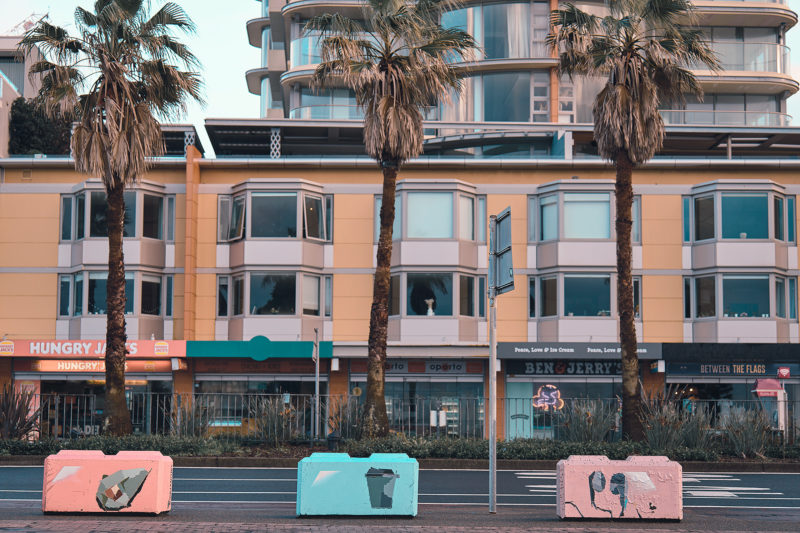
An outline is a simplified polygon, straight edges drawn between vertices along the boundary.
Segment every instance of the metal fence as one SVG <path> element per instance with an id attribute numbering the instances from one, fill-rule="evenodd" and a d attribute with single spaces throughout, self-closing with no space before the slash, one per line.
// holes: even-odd
<path id="1" fill-rule="evenodd" d="M 209 393 L 184 395 L 164 393 L 127 393 L 134 433 L 239 439 L 274 444 L 295 440 L 305 440 L 317 435 L 322 438 L 335 431 L 343 438 L 359 438 L 363 398 L 340 396 L 320 396 L 320 426 L 315 430 L 315 397 L 311 395 L 283 394 L 241 394 Z M 573 399 L 550 405 L 537 404 L 530 398 L 501 398 L 498 402 L 498 422 L 506 439 L 521 438 L 541 438 L 563 440 L 619 440 L 621 404 L 618 399 Z M 485 398 L 444 398 L 386 399 L 390 430 L 410 436 L 484 438 L 487 402 Z M 706 431 L 722 435 L 733 414 L 744 412 L 759 412 L 775 434 L 785 443 L 800 442 L 800 402 L 769 399 L 747 401 L 721 400 L 680 400 L 669 403 L 684 417 L 701 411 L 707 414 Z M 35 437 L 69 439 L 102 433 L 104 398 L 100 395 L 42 394 L 34 396 L 34 408 L 39 408 L 39 425 Z"/>

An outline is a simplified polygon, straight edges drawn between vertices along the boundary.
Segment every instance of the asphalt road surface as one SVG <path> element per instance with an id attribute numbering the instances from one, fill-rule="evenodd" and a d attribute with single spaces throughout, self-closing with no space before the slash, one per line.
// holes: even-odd
<path id="1" fill-rule="evenodd" d="M 356 531 L 363 527 L 400 531 L 449 530 L 454 527 L 464 530 L 512 531 L 517 528 L 571 531 L 614 531 L 624 528 L 655 530 L 728 531 L 798 531 L 800 522 L 800 474 L 742 473 L 684 473 L 684 521 L 679 523 L 609 522 L 595 521 L 561 522 L 555 516 L 555 471 L 498 471 L 498 514 L 488 515 L 488 472 L 484 470 L 421 470 L 419 484 L 420 515 L 414 520 L 339 518 L 296 519 L 294 513 L 296 470 L 284 468 L 174 468 L 173 509 L 169 514 L 158 517 L 134 517 L 114 514 L 115 531 L 157 530 L 170 531 L 247 531 L 249 524 L 260 524 L 259 528 L 304 531 L 324 526 Z M 57 525 L 60 531 L 103 531 L 92 526 L 85 515 L 41 515 L 42 467 L 0 466 L 0 530 L 48 531 L 46 524 Z"/>

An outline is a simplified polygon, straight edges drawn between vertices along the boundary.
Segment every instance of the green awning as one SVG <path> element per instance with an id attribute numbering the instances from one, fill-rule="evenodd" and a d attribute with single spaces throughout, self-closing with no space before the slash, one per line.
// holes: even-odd
<path id="1" fill-rule="evenodd" d="M 250 358 L 257 361 L 262 361 L 273 358 L 313 358 L 314 341 L 271 341 L 263 336 L 257 336 L 248 341 L 187 341 L 186 356 L 190 358 Z M 332 359 L 332 341 L 320 341 L 319 346 L 319 352 L 320 358 Z"/>

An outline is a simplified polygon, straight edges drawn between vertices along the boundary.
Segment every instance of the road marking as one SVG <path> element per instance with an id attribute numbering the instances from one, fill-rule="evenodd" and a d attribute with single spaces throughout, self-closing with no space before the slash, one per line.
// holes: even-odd
<path id="1" fill-rule="evenodd" d="M 526 488 L 548 488 L 555 489 L 555 485 L 525 485 Z"/>
<path id="2" fill-rule="evenodd" d="M 695 497 L 699 496 L 703 496 L 709 498 L 717 497 L 728 498 L 737 498 L 738 496 L 732 492 L 726 491 L 684 491 L 684 494 L 688 494 Z"/>
<path id="3" fill-rule="evenodd" d="M 173 491 L 173 494 L 288 494 L 296 494 L 296 492 L 292 491 L 291 492 L 287 491 Z"/>
<path id="4" fill-rule="evenodd" d="M 41 493 L 42 491 L 41 489 L 37 490 L 20 490 L 2 489 L 0 492 L 6 492 L 13 493 L 20 492 Z"/>
<path id="5" fill-rule="evenodd" d="M 277 481 L 296 482 L 297 480 L 293 478 L 173 478 L 173 481 L 264 481 L 268 482 Z"/>

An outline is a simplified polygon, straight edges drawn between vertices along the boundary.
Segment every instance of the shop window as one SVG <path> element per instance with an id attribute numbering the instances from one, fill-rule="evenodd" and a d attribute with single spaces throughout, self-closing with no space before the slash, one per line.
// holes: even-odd
<path id="1" fill-rule="evenodd" d="M 217 317 L 227 317 L 229 313 L 229 276 L 217 276 Z"/>
<path id="2" fill-rule="evenodd" d="M 474 198 L 468 196 L 460 195 L 459 198 L 459 238 L 462 240 L 475 240 L 475 221 Z"/>
<path id="3" fill-rule="evenodd" d="M 332 276 L 329 275 L 324 277 L 325 290 L 324 295 L 324 317 L 332 317 Z"/>
<path id="4" fill-rule="evenodd" d="M 478 276 L 478 298 L 479 296 L 478 305 L 478 316 L 482 318 L 486 317 L 486 302 L 487 298 L 486 285 L 486 281 L 487 281 L 485 276 Z"/>
<path id="5" fill-rule="evenodd" d="M 776 196 L 773 199 L 773 218 L 775 239 L 783 241 L 784 239 L 784 198 Z"/>
<path id="6" fill-rule="evenodd" d="M 303 283 L 302 304 L 303 314 L 310 315 L 319 316 L 321 311 L 320 302 L 320 278 L 317 276 L 303 275 Z"/>
<path id="7" fill-rule="evenodd" d="M 552 240 L 558 238 L 558 202 L 556 194 L 540 198 L 540 227 L 541 229 L 540 240 Z"/>
<path id="8" fill-rule="evenodd" d="M 564 237 L 568 239 L 608 239 L 610 232 L 610 198 L 608 193 L 564 193 Z"/>
<path id="9" fill-rule="evenodd" d="M 233 298 L 233 315 L 244 315 L 244 276 L 235 276 L 232 278 Z"/>
<path id="10" fill-rule="evenodd" d="M 78 316 L 82 315 L 83 309 L 83 273 L 78 273 L 73 275 L 73 315 Z"/>
<path id="11" fill-rule="evenodd" d="M 632 209 L 632 243 L 641 243 L 641 196 L 635 196 L 633 200 Z"/>
<path id="12" fill-rule="evenodd" d="M 107 272 L 89 272 L 87 312 L 91 315 L 106 314 L 107 310 Z M 125 294 L 126 298 L 125 309 L 126 314 L 133 314 L 134 292 L 134 283 L 133 274 L 125 273 Z"/>
<path id="13" fill-rule="evenodd" d="M 640 277 L 634 277 L 632 280 L 633 290 L 634 312 L 634 318 L 641 318 L 641 307 L 642 301 L 641 284 L 642 282 Z"/>
<path id="14" fill-rule="evenodd" d="M 786 318 L 786 283 L 785 279 L 780 277 L 776 277 L 775 282 L 776 312 L 776 316 L 782 318 Z"/>
<path id="15" fill-rule="evenodd" d="M 166 275 L 166 286 L 165 309 L 165 317 L 172 317 L 173 315 L 174 276 L 172 275 Z"/>
<path id="16" fill-rule="evenodd" d="M 695 297 L 696 299 L 695 314 L 696 318 L 714 317 L 716 314 L 716 307 L 715 278 L 712 276 L 695 278 Z"/>
<path id="17" fill-rule="evenodd" d="M 148 194 L 143 194 L 143 237 L 158 239 L 163 239 L 163 208 L 164 198 Z"/>
<path id="18" fill-rule="evenodd" d="M 453 316 L 452 290 L 452 275 L 435 273 L 408 273 L 407 278 L 407 315 L 412 316 Z"/>
<path id="19" fill-rule="evenodd" d="M 396 275 L 390 277 L 390 287 L 388 307 L 389 311 L 389 315 L 394 316 L 400 315 L 400 276 Z"/>
<path id="20" fill-rule="evenodd" d="M 170 242 L 174 241 L 175 219 L 175 196 L 167 196 L 167 224 L 166 239 Z"/>
<path id="21" fill-rule="evenodd" d="M 297 237 L 297 193 L 253 193 L 251 201 L 251 226 L 250 233 L 252 237 L 276 238 Z"/>
<path id="22" fill-rule="evenodd" d="M 765 239 L 769 237 L 768 220 L 768 203 L 766 194 L 723 194 L 721 200 L 722 234 L 722 238 L 729 239 Z"/>
<path id="23" fill-rule="evenodd" d="M 409 192 L 406 199 L 408 203 L 407 210 L 408 215 L 407 232 L 408 238 L 453 239 L 453 194 L 448 192 Z"/>
<path id="24" fill-rule="evenodd" d="M 726 276 L 722 278 L 723 313 L 724 317 L 770 317 L 769 286 L 769 277 L 765 275 L 761 276 Z"/>
<path id="25" fill-rule="evenodd" d="M 70 316 L 70 301 L 72 280 L 72 276 L 68 275 L 61 275 L 59 278 L 59 316 Z"/>
<path id="26" fill-rule="evenodd" d="M 565 275 L 564 280 L 564 312 L 566 316 L 610 316 L 610 277 L 606 275 L 594 276 L 585 276 Z"/>
<path id="27" fill-rule="evenodd" d="M 682 200 L 683 229 L 683 241 L 687 242 L 691 241 L 690 209 L 691 201 L 691 197 L 683 197 Z"/>
<path id="28" fill-rule="evenodd" d="M 459 275 L 459 314 L 463 316 L 475 316 L 475 296 L 474 292 L 475 284 L 475 280 L 474 276 L 463 275 Z"/>
<path id="29" fill-rule="evenodd" d="M 141 301 L 141 313 L 149 315 L 161 315 L 161 278 L 157 276 L 143 275 L 142 278 Z"/>
<path id="30" fill-rule="evenodd" d="M 107 201 L 105 192 L 97 191 L 93 191 L 90 195 L 90 237 L 108 237 L 107 216 Z M 124 195 L 125 212 L 124 216 L 123 237 L 134 237 L 136 224 L 136 193 L 132 191 L 126 191 Z"/>
<path id="31" fill-rule="evenodd" d="M 294 274 L 255 274 L 250 275 L 250 301 L 251 315 L 294 315 L 296 298 L 296 278 Z"/>
<path id="32" fill-rule="evenodd" d="M 532 318 L 536 316 L 536 312 L 535 283 L 535 278 L 530 276 L 529 281 L 529 317 Z"/>
<path id="33" fill-rule="evenodd" d="M 61 241 L 67 241 L 72 240 L 72 218 L 73 196 L 61 196 Z"/>
<path id="34" fill-rule="evenodd" d="M 696 241 L 714 238 L 714 200 L 713 196 L 694 198 L 695 209 L 694 210 L 695 236 Z"/>
<path id="35" fill-rule="evenodd" d="M 797 319 L 797 278 L 791 276 L 788 280 L 788 287 L 789 309 L 789 319 L 793 320 Z"/>
<path id="36" fill-rule="evenodd" d="M 487 212 L 486 209 L 486 196 L 477 196 L 477 215 L 476 219 L 477 229 L 477 241 L 480 243 L 486 243 Z"/>
<path id="37" fill-rule="evenodd" d="M 402 202 L 400 193 L 395 195 L 395 214 L 392 231 L 392 240 L 398 240 L 402 238 Z M 374 225 L 374 241 L 378 242 L 380 234 L 380 213 L 382 202 L 382 196 L 375 196 Z"/>
<path id="38" fill-rule="evenodd" d="M 541 279 L 541 316 L 545 317 L 550 316 L 556 316 L 558 311 L 557 310 L 558 298 L 557 289 L 558 281 L 556 277 L 551 277 Z"/>

